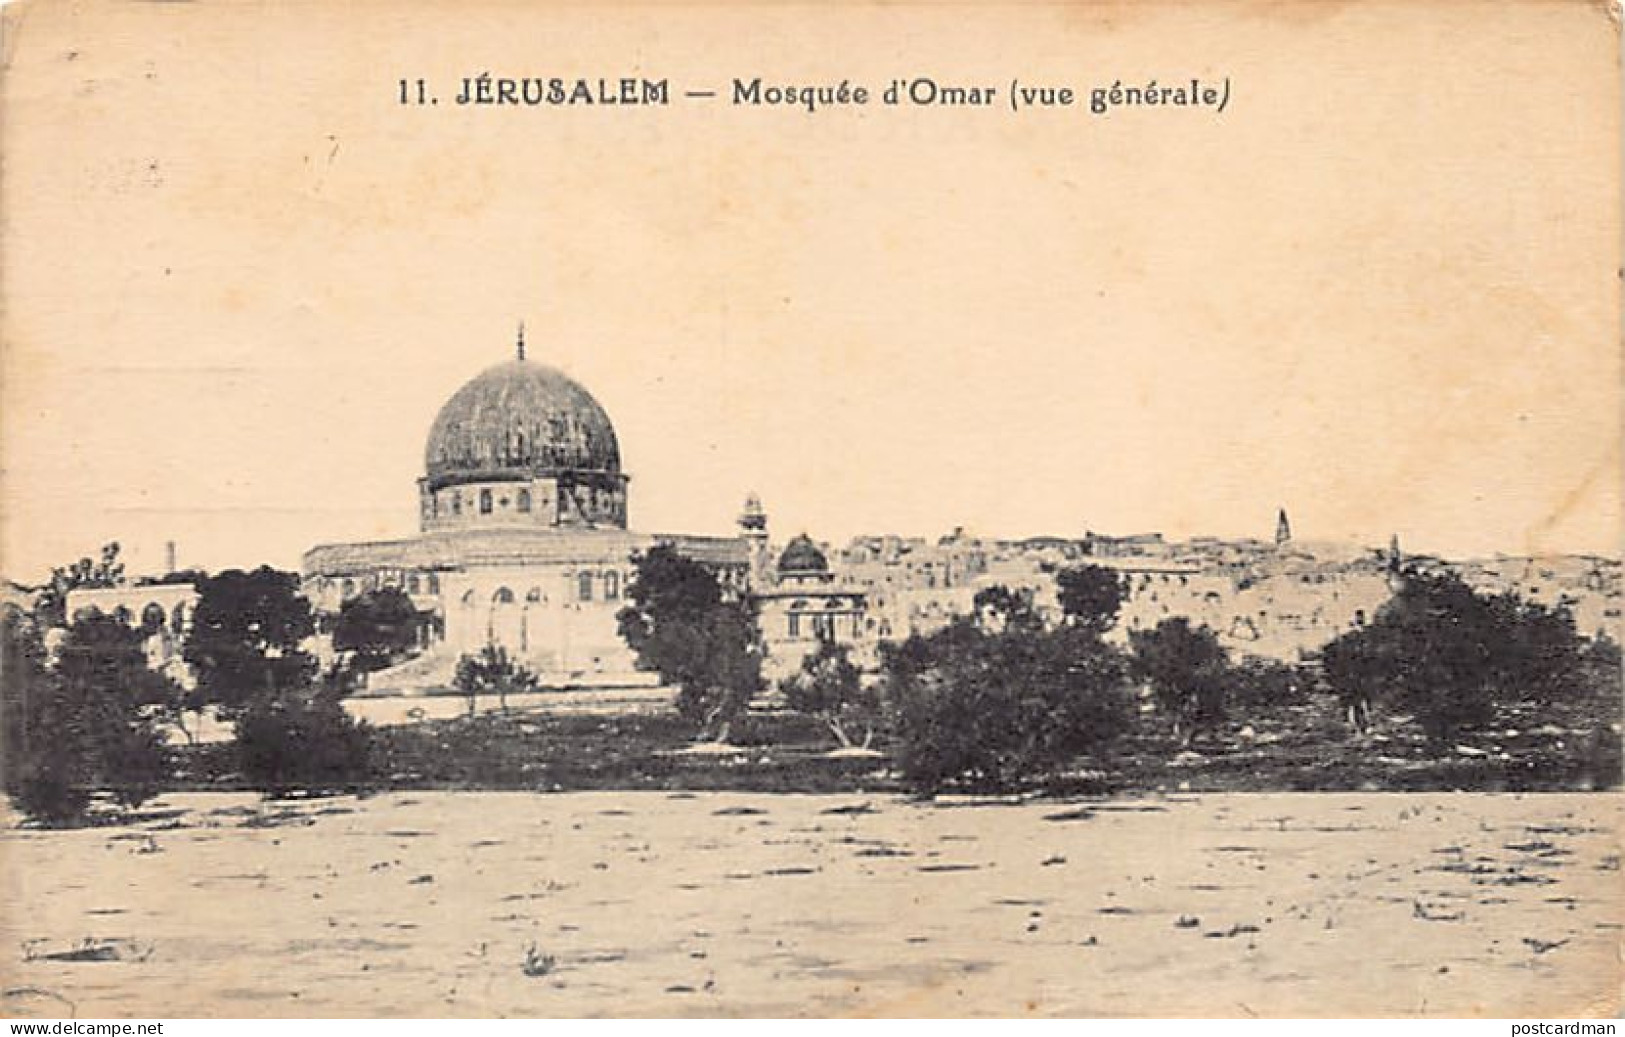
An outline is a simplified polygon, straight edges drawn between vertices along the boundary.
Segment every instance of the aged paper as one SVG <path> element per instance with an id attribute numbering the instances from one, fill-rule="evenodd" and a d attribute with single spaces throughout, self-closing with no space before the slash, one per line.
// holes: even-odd
<path id="1" fill-rule="evenodd" d="M 22 2 L 4 7 L 0 147 L 0 573 L 21 596 L 65 562 L 117 540 L 131 574 L 276 566 L 338 604 L 359 561 L 404 581 L 461 498 L 437 496 L 468 425 L 430 434 L 457 387 L 512 357 L 567 373 L 613 421 L 614 472 L 536 499 L 565 521 L 691 539 L 691 550 L 733 560 L 742 500 L 760 500 L 776 553 L 802 531 L 827 548 L 867 536 L 1023 538 L 1151 533 L 1170 543 L 1269 541 L 1279 523 L 1299 539 L 1449 559 L 1605 559 L 1620 558 L 1620 98 L 1618 9 L 1587 2 L 772 3 Z M 1069 825 L 1053 803 L 933 809 L 895 794 L 685 790 L 681 782 L 592 791 L 386 790 L 367 800 L 269 807 L 247 792 L 180 791 L 159 801 L 180 814 L 123 829 L 12 830 L 1 843 L 0 970 L 12 1013 L 47 1015 L 1597 1015 L 1619 1008 L 1617 793 L 1181 796 L 1177 775 L 1154 790 L 1175 798 Z M 449 590 L 437 636 L 534 642 L 538 590 L 478 585 L 479 617 L 463 627 Z M 549 652 L 576 685 L 616 686 L 612 609 L 593 631 L 562 626 Z M 1562 852 L 1566 871 L 1496 885 L 1457 879 L 1531 874 L 1500 859 L 1533 841 Z M 537 433 L 595 459 L 603 440 L 591 415 Z M 1618 596 L 1598 583 L 1575 609 L 1617 637 Z M 81 938 L 113 949 L 101 964 L 39 960 Z M 597 560 L 581 595 L 619 595 L 624 572 Z M 469 495 L 469 515 L 521 505 Z"/>

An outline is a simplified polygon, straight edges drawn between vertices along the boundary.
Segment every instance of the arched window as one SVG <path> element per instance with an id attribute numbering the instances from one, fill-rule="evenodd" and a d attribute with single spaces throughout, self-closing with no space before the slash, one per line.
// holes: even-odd
<path id="1" fill-rule="evenodd" d="M 175 605 L 171 614 L 171 630 L 177 633 L 183 631 L 186 618 L 186 606 L 184 602 Z"/>
<path id="2" fill-rule="evenodd" d="M 544 601 L 544 596 L 542 590 L 538 587 L 532 587 L 526 596 L 527 603 L 535 604 Z"/>
<path id="3" fill-rule="evenodd" d="M 493 602 L 497 604 L 512 604 L 515 600 L 513 592 L 505 586 L 497 590 L 493 596 Z"/>
<path id="4" fill-rule="evenodd" d="M 577 579 L 578 585 L 578 599 L 584 602 L 593 600 L 593 574 L 589 572 L 584 572 L 579 574 Z"/>
<path id="5" fill-rule="evenodd" d="M 479 492 L 479 510 L 481 514 L 490 514 L 493 508 L 492 495 L 490 489 L 481 489 Z"/>
<path id="6" fill-rule="evenodd" d="M 606 600 L 617 600 L 620 595 L 620 573 L 613 571 L 605 573 L 604 577 L 605 585 L 605 596 Z"/>
<path id="7" fill-rule="evenodd" d="M 346 578 L 342 581 L 341 588 L 341 594 L 343 598 L 348 599 L 355 593 L 355 581 L 350 578 Z"/>
<path id="8" fill-rule="evenodd" d="M 155 602 L 147 604 L 141 613 L 141 630 L 148 635 L 159 632 L 165 627 L 165 612 L 162 606 Z"/>
<path id="9" fill-rule="evenodd" d="M 134 618 L 133 614 L 127 606 L 121 605 L 116 607 L 113 614 L 115 619 L 126 625 L 131 625 Z"/>
<path id="10" fill-rule="evenodd" d="M 791 638 L 800 638 L 800 621 L 801 617 L 799 613 L 792 611 L 788 617 L 788 636 Z"/>
<path id="11" fill-rule="evenodd" d="M 415 574 L 408 576 L 407 585 L 407 590 L 409 594 L 415 595 L 420 593 L 421 587 L 420 577 Z"/>
<path id="12" fill-rule="evenodd" d="M 454 515 L 461 515 L 462 509 L 462 496 L 460 492 L 452 494 L 452 511 Z"/>
<path id="13" fill-rule="evenodd" d="M 532 499 L 530 489 L 519 489 L 517 496 L 517 510 L 522 513 L 530 513 L 532 509 Z"/>

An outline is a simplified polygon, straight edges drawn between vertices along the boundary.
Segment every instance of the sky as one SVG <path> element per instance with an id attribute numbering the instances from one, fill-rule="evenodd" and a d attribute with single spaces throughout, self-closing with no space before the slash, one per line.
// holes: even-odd
<path id="1" fill-rule="evenodd" d="M 439 405 L 479 370 L 509 358 L 522 319 L 530 358 L 576 377 L 611 413 L 631 478 L 630 524 L 643 532 L 729 533 L 747 491 L 762 495 L 776 539 L 967 530 L 994 537 L 1095 532 L 1268 537 L 1283 506 L 1300 536 L 1461 555 L 1620 551 L 1619 90 L 1616 31 L 1593 4 L 1140 4 L 602 6 L 508 2 L 45 4 L 6 7 L 0 188 L 0 574 L 26 581 L 117 538 L 135 571 L 158 571 L 169 539 L 184 566 L 294 566 L 312 544 L 413 535 L 424 441 Z M 647 77 L 719 95 L 656 108 L 456 106 L 462 77 Z M 791 85 L 886 84 L 897 78 L 1000 87 L 987 109 L 871 105 L 818 111 L 730 104 L 732 78 Z M 1227 109 L 1009 110 L 1009 81 L 1089 87 L 1191 79 L 1231 83 Z M 440 104 L 400 106 L 397 81 L 425 77 Z"/>

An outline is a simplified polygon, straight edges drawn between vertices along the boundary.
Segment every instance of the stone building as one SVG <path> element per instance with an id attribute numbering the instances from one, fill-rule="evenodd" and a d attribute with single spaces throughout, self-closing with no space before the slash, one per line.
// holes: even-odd
<path id="1" fill-rule="evenodd" d="M 633 658 L 615 625 L 636 554 L 662 543 L 711 566 L 728 585 L 742 590 L 749 579 L 749 543 L 745 538 L 633 533 L 627 529 L 628 481 L 611 418 L 587 390 L 554 368 L 525 359 L 522 332 L 515 359 L 481 372 L 450 397 L 433 421 L 426 442 L 423 476 L 418 480 L 420 534 L 409 539 L 316 546 L 303 558 L 303 590 L 326 627 L 345 601 L 373 588 L 394 587 L 406 592 L 424 618 L 421 655 L 371 678 L 373 689 L 423 687 L 450 684 L 458 657 L 497 644 L 552 686 L 600 686 L 650 683 L 654 675 L 635 673 Z"/>
<path id="2" fill-rule="evenodd" d="M 190 628 L 198 599 L 197 587 L 190 581 L 141 580 L 109 587 L 71 589 L 65 597 L 65 615 L 71 621 L 92 613 L 110 616 L 143 633 L 148 667 L 166 674 L 184 686 L 191 687 L 195 682 L 190 669 L 181 657 L 181 650 Z"/>
<path id="3" fill-rule="evenodd" d="M 803 533 L 791 540 L 780 555 L 773 573 L 753 588 L 764 651 L 764 676 L 772 683 L 793 675 L 821 643 L 829 642 L 847 645 L 853 662 L 863 668 L 876 665 L 874 632 L 866 625 L 867 605 L 864 589 L 834 575 L 824 551 Z"/>

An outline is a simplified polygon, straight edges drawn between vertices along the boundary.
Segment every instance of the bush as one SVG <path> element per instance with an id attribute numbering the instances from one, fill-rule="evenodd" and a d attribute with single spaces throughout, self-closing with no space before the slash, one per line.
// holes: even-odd
<path id="1" fill-rule="evenodd" d="M 159 730 L 150 722 L 123 725 L 110 729 L 99 750 L 102 771 L 101 782 L 120 806 L 131 809 L 139 806 L 159 793 L 170 777 L 172 761 L 165 741 Z"/>
<path id="2" fill-rule="evenodd" d="M 63 760 L 38 752 L 24 759 L 8 761 L 7 791 L 17 809 L 33 821 L 55 825 L 70 822 L 82 816 L 89 803 L 90 795 L 86 787 L 78 782 L 72 768 Z"/>
<path id="3" fill-rule="evenodd" d="M 338 700 L 327 695 L 291 694 L 253 704 L 236 723 L 236 745 L 241 773 L 252 786 L 268 793 L 281 793 L 297 788 L 320 791 L 350 788 L 365 783 L 369 775 L 372 742 L 370 728 L 347 714 Z"/>
<path id="4" fill-rule="evenodd" d="M 1481 596 L 1457 577 L 1408 573 L 1398 594 L 1381 608 L 1371 625 L 1342 635 L 1321 650 L 1325 682 L 1356 718 L 1374 704 L 1412 715 L 1435 749 L 1446 748 L 1458 735 L 1490 723 L 1502 706 L 1525 702 L 1544 712 L 1581 692 L 1582 644 L 1567 613 L 1520 601 L 1512 595 Z"/>
<path id="5" fill-rule="evenodd" d="M 869 747 L 881 716 L 879 696 L 874 689 L 864 687 L 860 672 L 851 661 L 846 646 L 826 641 L 804 659 L 801 669 L 781 684 L 787 705 L 793 710 L 821 719 L 843 748 L 854 747 L 853 735 L 862 731 L 862 748 Z"/>
<path id="6" fill-rule="evenodd" d="M 732 721 L 740 715 L 761 686 L 761 654 L 754 606 L 750 600 L 733 595 L 704 563 L 685 556 L 669 545 L 657 545 L 636 558 L 634 576 L 627 588 L 628 605 L 617 614 L 618 631 L 635 654 L 639 667 L 660 672 L 663 681 L 678 686 L 677 710 L 702 736 L 726 742 Z"/>
<path id="7" fill-rule="evenodd" d="M 55 669 L 49 667 L 36 624 L 14 610 L 0 617 L 0 730 L 4 736 L 5 790 L 24 813 L 37 820 L 59 824 L 73 820 L 85 811 L 96 788 L 110 789 L 121 806 L 135 807 L 155 794 L 169 777 L 170 755 L 147 707 L 170 701 L 175 687 L 147 668 L 140 633 L 114 618 L 97 615 L 78 620 L 69 629 L 58 652 Z"/>
<path id="8" fill-rule="evenodd" d="M 513 662 L 504 647 L 488 644 L 476 655 L 464 655 L 457 660 L 453 685 L 466 696 L 469 716 L 473 716 L 477 709 L 478 699 L 481 694 L 498 696 L 500 709 L 508 713 L 508 695 L 530 693 L 539 689 L 539 678 L 526 668 Z"/>
<path id="9" fill-rule="evenodd" d="M 1227 654 L 1210 628 L 1192 625 L 1184 616 L 1161 621 L 1154 629 L 1131 631 L 1132 673 L 1149 685 L 1159 709 L 1172 720 L 1175 736 L 1190 741 L 1200 732 L 1212 729 L 1226 716 L 1226 700 L 1231 689 L 1231 673 Z"/>
<path id="10" fill-rule="evenodd" d="M 1134 712 L 1122 655 L 1089 631 L 1070 626 L 1053 631 L 1018 629 L 988 634 L 964 619 L 929 637 L 914 637 L 886 653 L 886 679 L 899 768 L 916 792 L 933 793 L 954 785 L 992 791 L 1018 788 L 1059 774 L 1085 753 L 1101 753 L 1130 726 Z"/>
<path id="11" fill-rule="evenodd" d="M 1249 655 L 1233 665 L 1229 675 L 1228 705 L 1241 721 L 1251 721 L 1280 714 L 1284 711 L 1307 703 L 1309 690 L 1314 686 L 1314 678 L 1297 667 L 1277 660 Z"/>
<path id="12" fill-rule="evenodd" d="M 1064 570 L 1057 575 L 1057 593 L 1059 602 L 1068 622 L 1096 634 L 1103 634 L 1114 625 L 1126 596 L 1126 589 L 1122 579 L 1115 570 L 1097 565 L 1086 565 Z"/>

